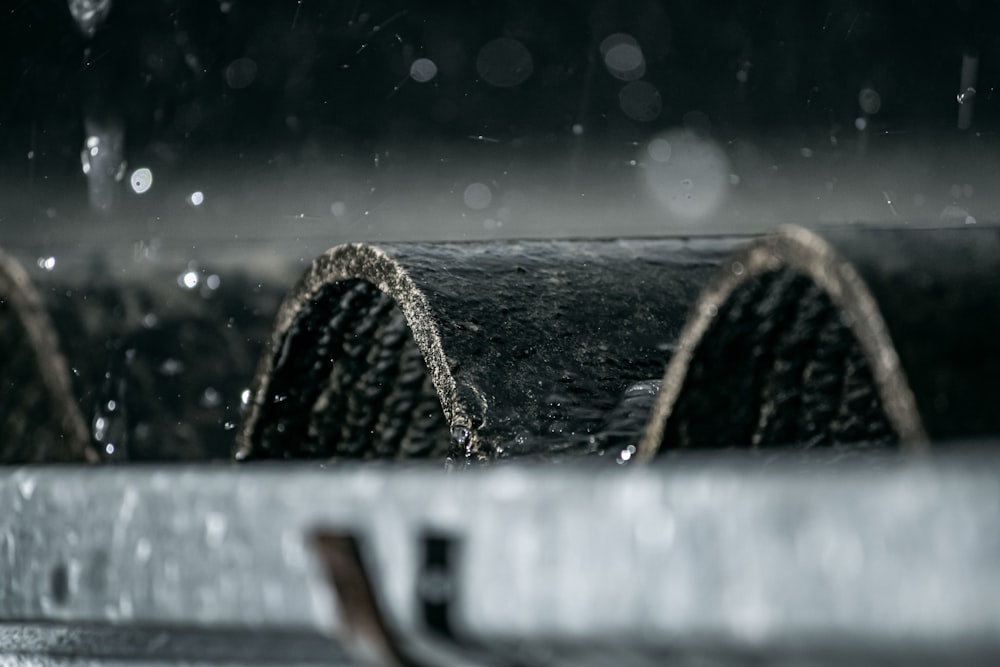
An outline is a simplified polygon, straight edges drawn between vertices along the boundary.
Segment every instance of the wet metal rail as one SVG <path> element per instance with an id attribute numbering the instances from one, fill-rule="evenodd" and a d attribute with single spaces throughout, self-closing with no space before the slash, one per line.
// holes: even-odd
<path id="1" fill-rule="evenodd" d="M 23 468 L 0 472 L 0 564 L 0 655 L 11 664 L 175 664 L 366 664 L 455 665 L 644 665 L 669 659 L 675 664 L 996 664 L 1000 648 L 1000 457 L 983 450 L 972 454 L 832 463 L 801 457 L 773 460 L 743 455 L 674 460 L 616 475 L 587 466 L 508 466 L 446 474 L 435 467 L 259 465 L 237 467 Z"/>

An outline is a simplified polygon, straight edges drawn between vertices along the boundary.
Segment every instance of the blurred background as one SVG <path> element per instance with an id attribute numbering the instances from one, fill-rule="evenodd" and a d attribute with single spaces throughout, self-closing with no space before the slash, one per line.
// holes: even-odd
<path id="1" fill-rule="evenodd" d="M 162 246 L 256 247 L 309 259 L 332 243 L 347 240 L 603 236 L 756 231 L 780 224 L 899 223 L 919 225 L 967 225 L 1000 218 L 997 85 L 1000 74 L 1000 10 L 995 2 L 721 1 L 405 2 L 398 0 L 9 0 L 0 13 L 0 243 L 48 248 L 74 243 L 121 244 L 154 252 Z"/>

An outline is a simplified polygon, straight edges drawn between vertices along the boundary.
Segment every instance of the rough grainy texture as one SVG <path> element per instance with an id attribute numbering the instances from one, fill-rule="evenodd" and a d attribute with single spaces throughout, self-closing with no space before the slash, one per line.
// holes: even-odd
<path id="1" fill-rule="evenodd" d="M 917 447 L 927 439 L 912 395 L 876 301 L 850 264 L 843 261 L 820 237 L 804 229 L 792 227 L 748 243 L 727 260 L 693 308 L 667 370 L 638 450 L 639 458 L 648 458 L 669 447 L 757 446 L 779 444 L 788 431 L 800 431 L 808 438 L 804 445 L 844 442 L 845 438 L 873 437 L 875 444 L 897 441 Z M 864 364 L 854 348 L 861 348 L 872 377 L 866 386 Z M 722 402 L 733 411 L 716 411 L 715 404 Z M 801 414 L 794 403 L 807 395 Z M 825 310 L 831 319 L 819 322 Z M 840 364 L 829 362 L 840 355 Z M 851 414 L 860 407 L 864 414 Z"/>
<path id="2" fill-rule="evenodd" d="M 325 456 L 360 458 L 381 458 L 444 455 L 448 444 L 448 428 L 424 361 L 403 315 L 391 298 L 364 280 L 345 280 L 324 285 L 312 299 L 305 303 L 284 338 L 268 384 L 273 396 L 258 431 L 261 452 L 290 458 Z"/>
<path id="3" fill-rule="evenodd" d="M 793 271 L 785 269 L 761 275 L 743 284 L 727 300 L 698 345 L 664 435 L 663 448 L 794 445 L 804 447 L 860 443 L 893 445 L 899 440 L 884 414 L 868 364 L 851 330 L 841 321 L 841 313 L 816 283 Z"/>
<path id="4" fill-rule="evenodd" d="M 793 227 L 748 243 L 727 260 L 691 313 L 667 371 L 639 450 L 640 457 L 650 457 L 662 449 L 693 446 L 760 446 L 794 443 L 801 446 L 862 442 L 922 447 L 931 439 L 988 438 L 1000 433 L 1000 383 L 1000 349 L 994 344 L 1000 328 L 1000 312 L 994 302 L 1000 283 L 1000 229 L 993 227 L 941 230 L 840 228 L 816 233 Z"/>
<path id="5" fill-rule="evenodd" d="M 439 455 L 443 444 L 428 383 L 419 384 L 414 363 L 412 376 L 396 370 L 397 358 L 413 352 L 404 341 L 374 342 L 394 329 L 386 294 L 398 304 L 422 353 L 451 437 L 450 457 L 458 460 L 599 453 L 624 439 L 636 442 L 646 418 L 645 409 L 612 414 L 634 384 L 660 377 L 692 302 L 719 261 L 743 241 L 732 239 L 655 239 L 636 241 L 557 241 L 338 246 L 317 260 L 282 306 L 270 346 L 257 373 L 251 405 L 241 430 L 238 455 L 242 458 L 351 455 L 366 456 L 410 453 L 395 440 L 416 442 L 404 429 L 436 439 L 412 454 Z M 335 425 L 338 415 L 351 415 Z"/>

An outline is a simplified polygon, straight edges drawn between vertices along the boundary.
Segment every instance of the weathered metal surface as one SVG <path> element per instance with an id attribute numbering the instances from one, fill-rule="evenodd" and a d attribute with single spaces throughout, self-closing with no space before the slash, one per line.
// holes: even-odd
<path id="1" fill-rule="evenodd" d="M 993 343 L 1000 332 L 1000 312 L 994 302 L 1000 282 L 1000 229 L 988 228 L 932 230 L 843 228 L 818 233 L 792 227 L 751 242 L 728 258 L 692 311 L 666 373 L 638 454 L 648 458 L 665 449 L 699 446 L 835 445 L 848 443 L 895 444 L 920 448 L 929 440 L 996 436 L 1000 431 L 1000 416 L 994 408 L 1000 398 L 1000 349 Z"/>
<path id="2" fill-rule="evenodd" d="M 607 419 L 635 383 L 659 379 L 692 302 L 715 266 L 741 243 L 740 239 L 707 238 L 622 241 L 546 241 L 338 246 L 317 259 L 282 306 L 273 335 L 254 382 L 252 400 L 238 438 L 238 458 L 332 456 L 344 450 L 343 442 L 373 434 L 367 448 L 352 455 L 408 454 L 395 443 L 415 419 L 430 422 L 424 433 L 442 439 L 426 453 L 449 454 L 453 459 L 486 460 L 501 457 L 602 453 L 608 445 L 601 432 L 610 426 L 609 439 L 639 436 L 646 414 L 608 424 Z M 429 381 L 420 386 L 419 373 L 401 402 L 405 409 L 381 407 L 392 384 L 406 375 L 395 368 L 400 354 L 378 343 L 379 331 L 396 330 L 400 311 L 425 361 Z M 346 429 L 332 435 L 317 424 L 338 420 Z M 391 296 L 400 309 L 395 314 L 379 293 Z M 351 402 L 370 407 L 370 413 L 349 407 Z M 433 422 L 439 408 L 447 424 Z M 378 426 L 380 409 L 387 423 Z M 412 350 L 404 341 L 392 345 Z"/>
<path id="3" fill-rule="evenodd" d="M 436 468 L 371 465 L 328 468 L 254 465 L 234 468 L 28 468 L 0 471 L 0 558 L 5 574 L 0 584 L 0 633 L 2 654 L 42 655 L 138 662 L 194 659 L 191 643 L 199 636 L 207 648 L 203 662 L 242 662 L 250 634 L 274 639 L 260 660 L 278 662 L 285 647 L 291 662 L 315 663 L 328 631 L 332 664 L 350 648 L 343 620 L 313 544 L 317 532 L 356 538 L 379 607 L 402 655 L 422 664 L 644 665 L 672 659 L 677 664 L 995 664 L 1000 652 L 1000 460 L 988 448 L 974 454 L 879 460 L 877 465 L 814 463 L 805 455 L 764 465 L 760 457 L 686 458 L 616 474 L 589 467 L 506 467 L 448 475 Z"/>
<path id="4" fill-rule="evenodd" d="M 241 629 L 163 626 L 136 626 L 128 623 L 116 624 L 47 622 L 0 622 L 0 664 L 38 667 L 52 665 L 143 665 L 229 665 L 291 667 L 299 665 L 342 667 L 359 664 L 345 653 L 334 639 L 315 632 L 265 629 Z"/>

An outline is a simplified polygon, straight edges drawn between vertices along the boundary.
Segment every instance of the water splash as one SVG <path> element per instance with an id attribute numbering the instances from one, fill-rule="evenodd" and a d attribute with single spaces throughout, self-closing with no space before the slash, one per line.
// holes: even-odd
<path id="1" fill-rule="evenodd" d="M 107 16 L 111 8 L 111 0 L 68 0 L 69 10 L 82 34 L 89 39 L 95 35 L 97 29 Z"/>

